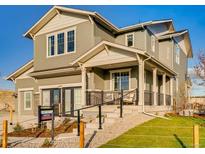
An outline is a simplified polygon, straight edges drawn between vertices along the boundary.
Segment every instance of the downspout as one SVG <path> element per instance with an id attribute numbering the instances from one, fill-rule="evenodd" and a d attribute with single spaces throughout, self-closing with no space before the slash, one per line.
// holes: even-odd
<path id="1" fill-rule="evenodd" d="M 142 112 L 143 114 L 151 116 L 160 118 L 168 120 L 169 120 L 171 119 L 161 116 L 160 116 L 146 112 L 144 108 L 144 94 L 142 99 L 143 100 L 142 107 Z M 146 61 L 152 58 L 152 56 L 150 56 L 142 61 L 143 67 L 143 75 L 144 73 L 144 65 L 145 61 Z M 144 77 L 143 79 L 143 84 L 144 82 Z M 144 91 L 143 89 L 143 94 L 144 92 Z M 142 88 L 144 89 L 144 87 Z"/>

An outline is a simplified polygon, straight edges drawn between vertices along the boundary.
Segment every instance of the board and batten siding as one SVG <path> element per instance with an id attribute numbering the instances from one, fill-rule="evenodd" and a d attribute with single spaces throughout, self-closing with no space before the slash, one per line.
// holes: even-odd
<path id="1" fill-rule="evenodd" d="M 34 71 L 52 69 L 57 68 L 71 66 L 71 63 L 86 52 L 91 48 L 94 46 L 93 26 L 94 25 L 89 22 L 91 21 L 85 21 L 87 22 L 80 23 L 74 26 L 76 30 L 76 51 L 73 53 L 68 53 L 51 57 L 47 57 L 47 34 L 51 34 L 49 33 L 48 33 L 36 36 L 34 42 Z M 69 24 L 68 27 L 63 30 L 65 30 L 69 28 L 73 28 L 73 26 L 69 27 Z"/>
<path id="2" fill-rule="evenodd" d="M 89 21 L 88 17 L 84 16 L 71 13 L 67 14 L 69 13 L 61 13 L 63 14 L 58 14 L 46 24 L 43 28 L 38 31 L 40 32 L 37 32 L 36 36 L 48 33 L 62 29 L 72 26 L 74 26 L 81 23 L 88 21 Z"/>

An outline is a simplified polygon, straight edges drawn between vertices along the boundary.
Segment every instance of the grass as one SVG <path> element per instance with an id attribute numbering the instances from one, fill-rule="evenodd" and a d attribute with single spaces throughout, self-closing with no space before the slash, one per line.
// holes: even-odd
<path id="1" fill-rule="evenodd" d="M 170 117 L 171 120 L 167 120 L 159 118 L 156 118 L 138 126 L 131 129 L 125 133 L 101 146 L 101 148 L 188 148 L 192 147 L 193 142 L 192 144 L 193 124 L 197 124 L 201 125 L 205 123 L 205 120 L 197 118 L 187 117 Z M 205 147 L 205 127 L 200 127 L 199 133 L 200 135 L 200 147 Z"/>

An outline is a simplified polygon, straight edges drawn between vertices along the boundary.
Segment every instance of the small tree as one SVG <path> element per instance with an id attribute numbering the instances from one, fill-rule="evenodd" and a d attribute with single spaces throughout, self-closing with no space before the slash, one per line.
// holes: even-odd
<path id="1" fill-rule="evenodd" d="M 198 80 L 195 80 L 195 82 L 196 84 L 201 86 L 205 86 L 205 51 L 204 53 L 201 49 L 200 54 L 199 52 L 197 59 L 198 57 L 197 61 L 198 59 L 198 65 L 197 63 L 194 67 L 194 71 L 196 76 Z"/>

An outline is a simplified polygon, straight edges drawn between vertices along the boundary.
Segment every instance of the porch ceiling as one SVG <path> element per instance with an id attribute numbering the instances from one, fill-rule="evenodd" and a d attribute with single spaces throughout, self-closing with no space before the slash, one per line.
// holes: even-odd
<path id="1" fill-rule="evenodd" d="M 136 61 L 131 61 L 133 62 L 128 62 L 120 63 L 110 64 L 98 66 L 96 66 L 97 68 L 106 69 L 112 69 L 121 68 L 130 67 L 138 65 L 138 62 Z"/>

